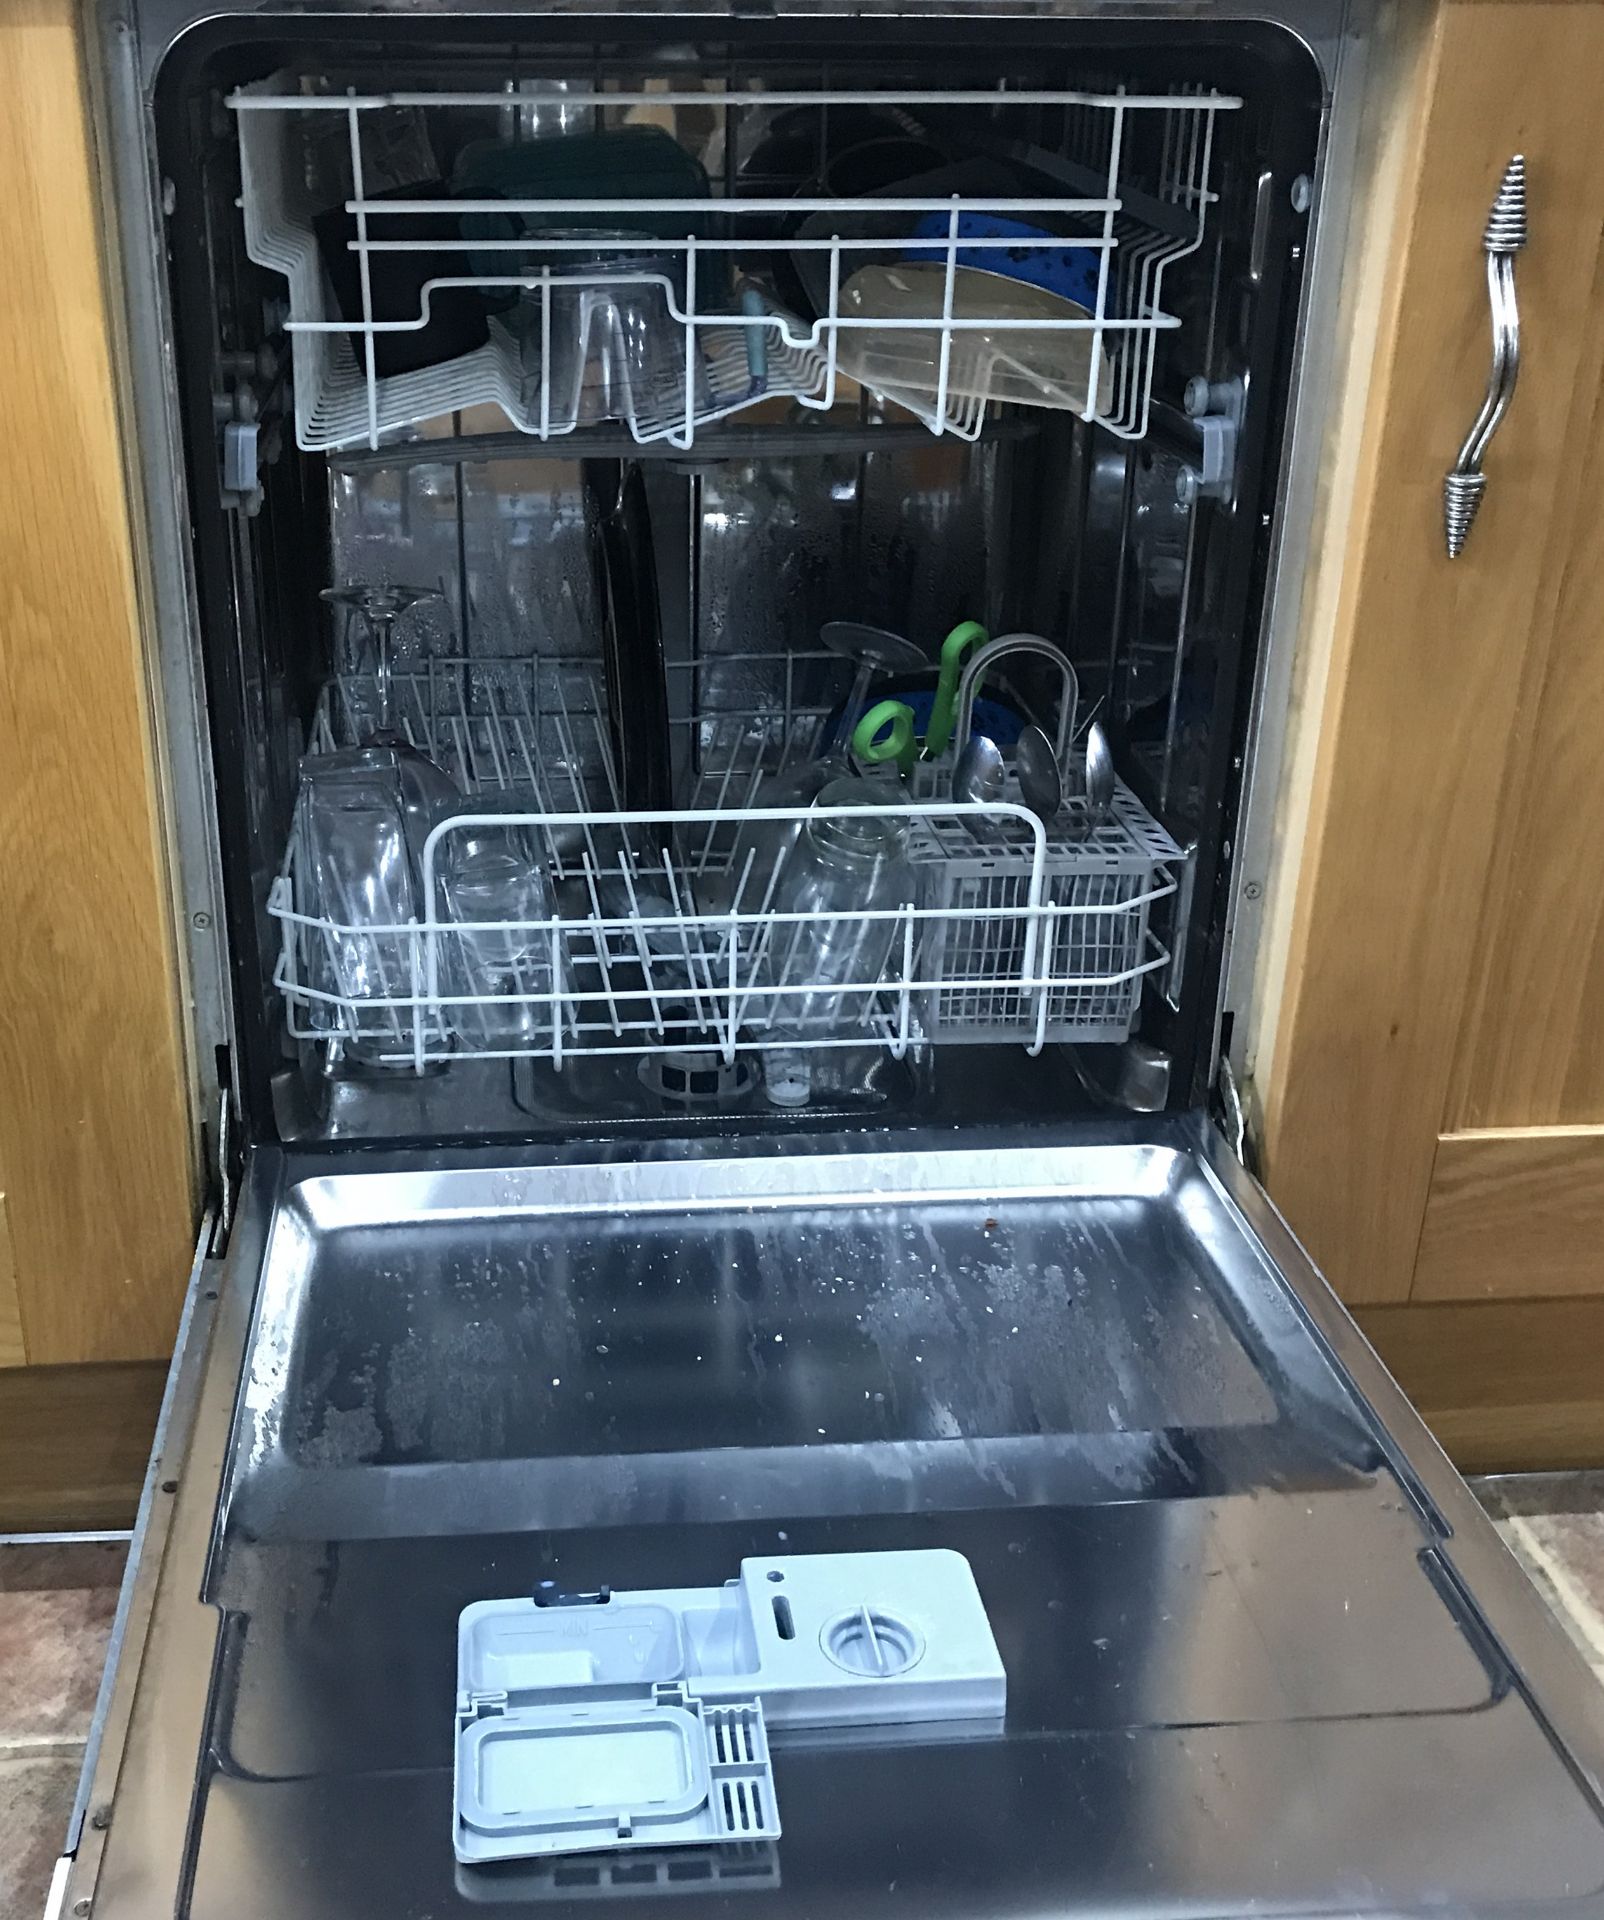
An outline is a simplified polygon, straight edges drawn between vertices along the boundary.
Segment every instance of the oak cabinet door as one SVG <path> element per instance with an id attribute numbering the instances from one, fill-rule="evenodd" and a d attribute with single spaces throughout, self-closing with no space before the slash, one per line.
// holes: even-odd
<path id="1" fill-rule="evenodd" d="M 0 1364 L 132 1361 L 170 1352 L 192 1253 L 196 1220 L 193 1139 L 169 882 L 136 590 L 79 60 L 77 9 L 70 0 L 19 0 L 0 11 L 0 222 L 7 346 L 0 374 L 0 951 Z"/>
<path id="2" fill-rule="evenodd" d="M 1543 568 L 1480 914 L 1474 966 L 1431 1181 L 1411 1297 L 1431 1301 L 1604 1296 L 1604 521 L 1604 391 L 1596 339 L 1585 346 L 1572 425 L 1546 540 L 1535 530 Z M 1604 333 L 1604 261 L 1592 293 L 1592 329 Z M 1604 1376 L 1604 1341 L 1593 1356 Z"/>
<path id="3" fill-rule="evenodd" d="M 1604 2 L 1444 0 L 1421 41 L 1410 104 L 1414 112 L 1342 565 L 1308 831 L 1300 853 L 1270 1068 L 1256 1088 L 1269 1188 L 1409 1392 L 1465 1467 L 1508 1468 L 1593 1464 L 1604 1455 L 1604 534 L 1604 142 L 1598 138 L 1598 75 L 1604 71 Z M 1482 234 L 1503 171 L 1514 154 L 1525 155 L 1530 236 L 1515 265 L 1522 352 L 1518 389 L 1487 454 L 1485 499 L 1460 558 L 1446 554 L 1442 483 L 1488 384 L 1491 333 Z"/>

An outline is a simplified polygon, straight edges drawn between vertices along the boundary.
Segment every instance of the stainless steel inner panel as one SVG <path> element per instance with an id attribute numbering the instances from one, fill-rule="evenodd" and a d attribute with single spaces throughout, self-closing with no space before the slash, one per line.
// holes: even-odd
<path id="1" fill-rule="evenodd" d="M 1005 1731 L 774 1740 L 784 1839 L 745 1879 L 695 1885 L 707 1913 L 1181 1916 L 1298 1912 L 1487 1914 L 1522 1900 L 1593 1915 L 1604 1880 L 1604 1828 L 1456 1577 L 1448 1528 L 1407 1476 L 1211 1168 L 1180 1126 L 1108 1146 L 1064 1146 L 1032 1133 L 959 1150 L 889 1151 L 870 1139 L 746 1152 L 638 1143 L 634 1159 L 441 1167 L 420 1154 L 363 1172 L 303 1160 L 282 1186 L 263 1264 L 205 1596 L 218 1611 L 217 1662 L 189 1839 L 191 1915 L 233 1914 L 248 1870 L 259 1920 L 437 1916 L 489 1902 L 575 1911 L 632 1893 L 593 1863 L 488 1873 L 454 1866 L 449 1837 L 454 1620 L 469 1600 L 534 1590 L 719 1583 L 749 1554 L 946 1545 L 969 1556 L 1010 1674 Z"/>
<path id="2" fill-rule="evenodd" d="M 1312 1363 L 1276 1294 L 1248 1285 L 1261 1265 L 1240 1235 L 1225 1239 L 1211 1191 L 1188 1156 L 1166 1147 L 806 1155 L 388 1173 L 327 1172 L 296 1181 L 283 1196 L 267 1259 L 227 1501 L 254 1533 L 392 1529 L 372 1500 L 412 1531 L 724 1517 L 735 1499 L 744 1513 L 893 1511 L 914 1506 L 923 1481 L 948 1505 L 1004 1506 L 1029 1497 L 1086 1499 L 1229 1490 L 1246 1471 L 1303 1484 L 1353 1483 L 1375 1464 L 1372 1443 L 1332 1376 Z M 424 1513 L 406 1488 L 452 1489 Z"/>

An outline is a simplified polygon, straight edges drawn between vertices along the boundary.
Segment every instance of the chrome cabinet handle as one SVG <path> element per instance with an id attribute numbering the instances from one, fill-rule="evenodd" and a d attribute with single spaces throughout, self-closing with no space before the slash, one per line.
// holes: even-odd
<path id="1" fill-rule="evenodd" d="M 1483 235 L 1492 329 L 1492 364 L 1485 399 L 1444 483 L 1445 530 L 1448 558 L 1457 558 L 1464 548 L 1488 483 L 1481 465 L 1492 438 L 1507 409 L 1518 379 L 1520 359 L 1519 323 L 1513 257 L 1526 243 L 1528 235 L 1524 155 L 1517 154 L 1508 162 Z"/>

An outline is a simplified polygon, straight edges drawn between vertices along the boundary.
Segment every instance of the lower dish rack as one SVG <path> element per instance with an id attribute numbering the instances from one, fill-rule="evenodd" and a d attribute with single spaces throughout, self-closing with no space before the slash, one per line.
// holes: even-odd
<path id="1" fill-rule="evenodd" d="M 1123 784 L 1103 820 L 1088 826 L 1084 799 L 1072 795 L 1049 830 L 1011 793 L 986 806 L 920 796 L 888 778 L 871 806 L 754 805 L 748 779 L 716 783 L 743 803 L 646 813 L 618 808 L 594 704 L 560 664 L 503 662 L 469 680 L 449 664 L 400 681 L 403 732 L 443 760 L 466 792 L 409 850 L 417 877 L 399 912 L 318 880 L 302 809 L 267 904 L 281 931 L 275 978 L 296 1041 L 338 1044 L 375 1065 L 421 1072 L 455 1057 L 544 1058 L 556 1067 L 582 1054 L 699 1055 L 875 1046 L 900 1058 L 915 1044 L 1018 1043 L 1034 1053 L 1050 1041 L 1120 1041 L 1132 1030 L 1145 978 L 1169 963 L 1150 911 L 1179 888 L 1184 854 Z M 775 854 L 818 818 L 879 823 L 905 847 L 906 889 L 878 906 L 848 898 L 831 910 L 788 904 Z M 516 845 L 538 888 L 538 909 L 452 888 L 453 864 L 478 837 Z M 314 747 L 329 748 L 339 736 L 337 687 L 314 728 Z M 549 673 L 560 696 L 555 710 L 537 711 L 535 694 Z"/>

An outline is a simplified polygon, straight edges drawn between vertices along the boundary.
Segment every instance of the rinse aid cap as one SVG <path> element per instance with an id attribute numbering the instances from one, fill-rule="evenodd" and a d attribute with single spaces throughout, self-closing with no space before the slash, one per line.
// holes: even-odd
<path id="1" fill-rule="evenodd" d="M 467 1863 L 617 1848 L 749 1843 L 781 1832 L 766 1728 L 886 1728 L 964 1722 L 972 1733 L 1000 1723 L 1006 1704 L 1006 1676 L 969 1563 L 955 1550 L 932 1549 L 750 1558 L 724 1587 L 540 1596 L 475 1602 L 459 1616 L 455 1767 L 455 1851 Z"/>

